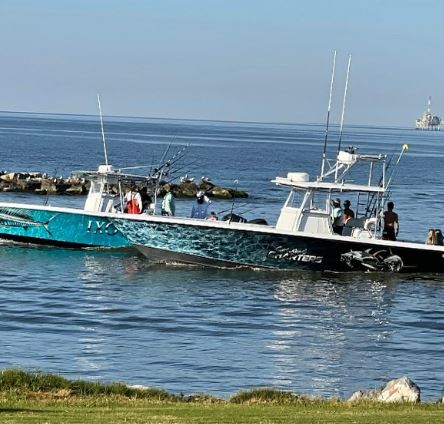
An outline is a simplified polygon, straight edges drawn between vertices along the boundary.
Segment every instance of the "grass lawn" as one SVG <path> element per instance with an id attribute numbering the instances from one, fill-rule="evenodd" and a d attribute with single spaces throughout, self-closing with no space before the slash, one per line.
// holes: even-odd
<path id="1" fill-rule="evenodd" d="M 158 404 L 142 399 L 133 400 L 113 398 L 101 399 L 74 398 L 62 400 L 9 400 L 3 397 L 0 408 L 0 420 L 1 424 L 14 423 L 153 423 L 159 424 L 168 423 L 184 423 L 188 424 L 201 423 L 344 423 L 382 424 L 395 423 L 444 423 L 444 405 L 385 405 L 353 404 L 324 402 L 324 404 L 298 405 L 252 404 L 240 404 L 162 403 Z"/>
<path id="2" fill-rule="evenodd" d="M 169 394 L 161 390 L 151 389 L 144 391 L 129 388 L 124 385 L 116 383 L 109 385 L 79 381 L 70 381 L 54 375 L 35 373 L 28 373 L 16 370 L 7 370 L 0 373 L 0 423 L 154 423 L 158 424 L 169 423 L 206 423 L 361 423 L 365 424 L 414 423 L 444 423 L 444 404 L 386 404 L 367 402 L 350 403 L 338 400 L 321 400 L 270 389 L 259 389 L 240 393 L 225 401 L 208 396 L 182 397 Z"/>

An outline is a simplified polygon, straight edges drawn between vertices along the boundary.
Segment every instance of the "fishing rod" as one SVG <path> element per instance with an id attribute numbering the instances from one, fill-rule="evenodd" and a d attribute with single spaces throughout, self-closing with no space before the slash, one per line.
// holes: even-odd
<path id="1" fill-rule="evenodd" d="M 390 187 L 392 183 L 393 178 L 396 172 L 401 159 L 405 153 L 409 148 L 408 144 L 403 144 L 401 151 L 395 164 L 392 171 L 388 181 L 385 187 L 385 192 L 380 199 L 380 194 L 376 194 L 374 193 L 372 198 L 369 202 L 367 209 L 372 214 L 376 214 L 378 207 L 378 203 L 380 211 L 384 210 L 385 204 L 391 196 L 391 192 Z M 382 188 L 382 176 L 379 183 Z M 394 152 L 389 160 L 390 163 L 394 155 Z"/>
<path id="2" fill-rule="evenodd" d="M 230 215 L 232 215 L 234 207 L 236 197 L 234 196 L 233 195 L 233 199 L 230 212 Z M 239 180 L 237 179 L 234 180 L 235 187 L 235 191 L 237 191 Z M 229 223 L 231 223 L 231 220 L 232 216 L 230 216 Z"/>
<path id="3" fill-rule="evenodd" d="M 388 194 L 387 198 L 391 197 L 390 196 L 390 188 L 392 181 L 393 178 L 396 172 L 401 159 L 404 154 L 409 148 L 408 144 L 403 144 L 402 147 L 401 151 L 395 164 L 392 171 L 385 188 L 386 188 L 386 191 Z"/>
<path id="4" fill-rule="evenodd" d="M 171 146 L 171 142 L 170 142 L 165 150 L 164 154 L 163 154 L 159 163 L 162 164 L 163 164 L 163 163 L 168 152 Z M 153 169 L 157 172 L 159 171 L 159 169 L 155 169 L 157 168 Z M 160 170 L 161 169 L 161 167 L 164 165 L 160 165 Z"/>
<path id="5" fill-rule="evenodd" d="M 47 190 L 44 203 L 44 206 L 47 206 L 49 201 L 49 191 Z M 57 178 L 58 170 L 59 169 L 55 168 L 54 173 L 56 180 Z"/>
<path id="6" fill-rule="evenodd" d="M 333 63 L 330 86 L 328 106 L 327 113 L 326 123 L 326 127 L 324 143 L 322 159 L 321 164 L 321 174 L 318 181 L 322 181 L 323 176 L 325 167 L 327 145 L 329 126 L 331 106 L 332 94 L 333 90 L 335 73 L 336 61 L 336 56 L 337 52 L 334 49 Z"/>
<path id="7" fill-rule="evenodd" d="M 168 152 L 165 152 L 160 162 L 159 167 L 155 168 L 156 172 L 157 172 L 162 169 L 168 167 L 171 169 L 172 165 L 173 165 L 179 161 L 185 156 L 185 152 L 189 145 L 187 145 L 173 155 L 171 159 L 165 161 L 166 153 Z M 171 145 L 170 143 L 167 150 L 168 150 Z"/>
<path id="8" fill-rule="evenodd" d="M 179 168 L 175 168 L 172 172 L 173 175 L 177 175 L 181 173 L 184 169 L 189 169 L 192 165 L 196 164 L 197 160 L 197 159 L 194 160 L 185 164 Z"/>
<path id="9" fill-rule="evenodd" d="M 232 210 L 232 208 L 231 207 L 217 212 L 215 213 L 218 215 Z M 236 207 L 237 209 L 242 208 L 248 205 L 248 203 L 242 203 L 240 204 Z"/>
<path id="10" fill-rule="evenodd" d="M 237 213 L 242 214 L 248 213 L 256 209 L 255 207 L 245 208 L 245 209 L 241 207 L 236 207 L 236 209 L 235 209 Z"/>
<path id="11" fill-rule="evenodd" d="M 185 169 L 189 170 L 198 160 L 199 159 L 195 159 L 189 162 L 185 163 L 183 163 L 180 167 L 172 169 L 171 173 L 169 174 L 174 176 L 174 178 L 177 178 L 180 173 Z M 173 162 L 172 165 L 174 165 L 185 157 L 184 153 L 183 155 Z"/>
<path id="12" fill-rule="evenodd" d="M 367 203 L 366 208 L 366 214 L 370 213 L 370 215 L 372 215 L 376 212 L 377 206 L 377 198 L 380 196 L 376 196 L 376 193 L 372 193 L 372 194 Z M 390 155 L 385 168 L 387 172 L 390 169 L 392 162 L 394 159 L 396 152 L 394 148 Z M 384 181 L 384 174 L 380 176 L 378 184 L 379 187 L 383 187 Z"/>
<path id="13" fill-rule="evenodd" d="M 170 166 L 174 165 L 176 163 L 182 159 L 183 159 L 185 155 L 185 151 L 189 148 L 189 145 L 187 145 L 180 150 L 175 153 L 166 163 L 169 163 Z"/>

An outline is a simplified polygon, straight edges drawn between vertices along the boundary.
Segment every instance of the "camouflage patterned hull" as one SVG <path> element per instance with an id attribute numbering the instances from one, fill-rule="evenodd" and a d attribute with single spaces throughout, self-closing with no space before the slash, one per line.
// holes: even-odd
<path id="1" fill-rule="evenodd" d="M 395 242 L 380 240 L 358 240 L 351 237 L 339 236 L 322 237 L 311 234 L 288 234 L 280 233 L 272 227 L 259 225 L 222 222 L 212 222 L 186 219 L 164 219 L 157 217 L 140 218 L 140 217 L 113 218 L 116 228 L 152 262 L 177 262 L 220 267 L 251 267 L 290 270 L 372 271 L 393 272 L 414 272 L 419 271 L 444 272 L 444 246 L 428 246 L 415 243 Z"/>

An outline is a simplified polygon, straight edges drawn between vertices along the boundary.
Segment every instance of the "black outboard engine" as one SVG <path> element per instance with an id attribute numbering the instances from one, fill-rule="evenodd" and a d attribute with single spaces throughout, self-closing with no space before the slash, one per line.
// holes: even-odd
<path id="1" fill-rule="evenodd" d="M 247 221 L 246 219 L 241 216 L 238 215 L 233 213 L 231 213 L 222 217 L 222 221 L 238 222 L 242 223 L 246 223 Z"/>
<path id="2" fill-rule="evenodd" d="M 260 225 L 268 225 L 267 221 L 265 219 L 261 218 L 256 218 L 258 219 L 253 219 L 248 221 L 248 223 Z"/>

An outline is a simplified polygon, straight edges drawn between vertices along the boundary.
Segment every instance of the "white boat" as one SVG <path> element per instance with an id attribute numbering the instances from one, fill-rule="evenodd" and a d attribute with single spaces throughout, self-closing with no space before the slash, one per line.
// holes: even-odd
<path id="1" fill-rule="evenodd" d="M 359 270 L 382 271 L 407 271 L 444 272 L 444 246 L 383 239 L 383 212 L 390 196 L 390 187 L 395 170 L 408 145 L 403 146 L 396 164 L 392 165 L 384 154 L 360 154 L 356 148 L 341 149 L 342 132 L 351 58 L 349 55 L 338 145 L 333 157 L 327 158 L 327 140 L 336 58 L 336 51 L 334 56 L 328 108 L 326 133 L 319 177 L 312 178 L 305 172 L 288 172 L 285 177 L 278 177 L 273 181 L 277 186 L 287 188 L 290 192 L 275 225 L 260 225 L 250 222 L 219 221 L 169 217 L 145 216 L 115 217 L 111 219 L 115 226 L 150 262 L 177 262 L 220 267 L 247 267 L 292 270 L 307 269 L 312 270 L 353 271 Z M 332 199 L 345 196 L 354 199 L 355 217 L 344 225 L 340 234 L 334 231 L 332 217 Z"/>
<path id="2" fill-rule="evenodd" d="M 444 272 L 444 246 L 423 244 L 417 242 L 384 240 L 382 235 L 383 225 L 383 211 L 390 194 L 391 178 L 388 174 L 387 157 L 381 154 L 359 154 L 356 149 L 339 150 L 335 161 L 330 162 L 326 157 L 323 163 L 324 172 L 318 177 L 311 180 L 305 172 L 290 172 L 284 177 L 278 177 L 273 181 L 277 186 L 287 188 L 290 192 L 275 225 L 259 225 L 246 222 L 216 221 L 174 217 L 146 216 L 115 216 L 110 218 L 115 226 L 150 262 L 176 262 L 221 267 L 247 267 L 277 269 L 291 269 L 345 271 L 368 270 L 373 271 Z M 332 224 L 332 199 L 345 196 L 354 199 L 355 218 L 345 224 L 342 235 L 335 233 Z M 407 148 L 404 144 L 397 163 Z"/>

